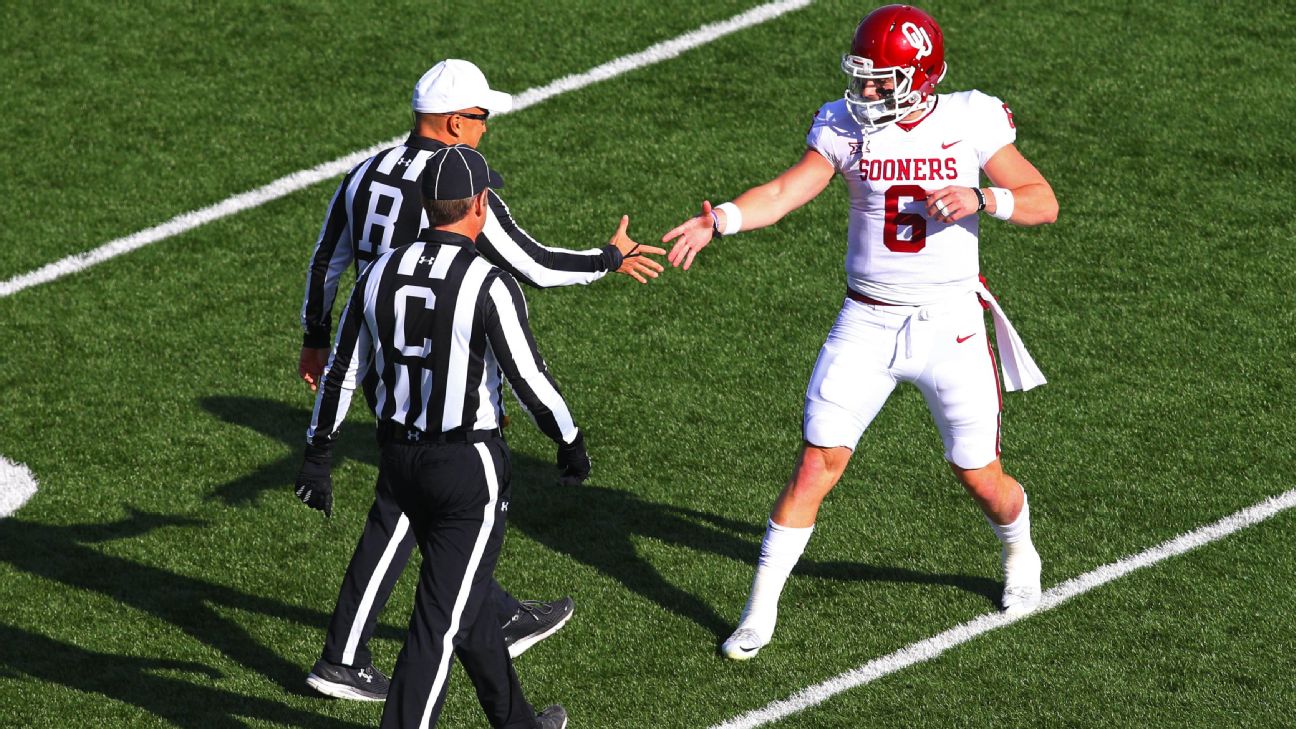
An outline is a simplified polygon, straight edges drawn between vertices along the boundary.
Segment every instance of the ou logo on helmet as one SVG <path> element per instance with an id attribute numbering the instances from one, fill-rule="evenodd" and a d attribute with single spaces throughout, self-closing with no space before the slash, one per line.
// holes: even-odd
<path id="1" fill-rule="evenodd" d="M 910 21 L 904 23 L 901 27 L 901 32 L 913 47 L 918 51 L 913 60 L 918 60 L 930 55 L 933 49 L 932 42 L 925 28 L 921 27 Z"/>

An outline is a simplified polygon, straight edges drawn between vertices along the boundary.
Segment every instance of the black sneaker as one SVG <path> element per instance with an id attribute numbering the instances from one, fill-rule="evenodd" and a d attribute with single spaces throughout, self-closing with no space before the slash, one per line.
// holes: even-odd
<path id="1" fill-rule="evenodd" d="M 564 597 L 551 603 L 535 601 L 521 601 L 519 610 L 502 626 L 505 642 L 511 658 L 516 658 L 536 643 L 548 637 L 559 630 L 572 616 L 574 609 L 574 602 L 571 597 Z"/>
<path id="2" fill-rule="evenodd" d="M 308 686 L 322 694 L 336 698 L 363 701 L 385 701 L 389 688 L 389 679 L 371 664 L 363 668 L 355 668 L 333 663 L 320 659 L 313 667 L 306 680 Z"/>
<path id="3" fill-rule="evenodd" d="M 560 705 L 555 704 L 547 707 L 536 716 L 536 725 L 538 729 L 564 729 L 567 725 L 567 714 L 564 708 Z"/>

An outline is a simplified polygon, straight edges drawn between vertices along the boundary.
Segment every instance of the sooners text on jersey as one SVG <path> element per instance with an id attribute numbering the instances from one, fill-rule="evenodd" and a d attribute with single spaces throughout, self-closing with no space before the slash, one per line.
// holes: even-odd
<path id="1" fill-rule="evenodd" d="M 999 149 L 1015 141 L 1016 131 L 1005 103 L 976 90 L 936 96 L 934 108 L 916 124 L 894 124 L 869 134 L 850 115 L 842 99 L 821 106 L 807 135 L 807 144 L 831 162 L 848 185 L 850 206 L 846 271 L 848 286 L 870 297 L 894 303 L 919 305 L 939 301 L 974 289 L 978 280 L 978 217 L 973 215 L 949 225 L 926 216 L 926 192 L 951 185 L 980 186 L 980 170 Z"/>

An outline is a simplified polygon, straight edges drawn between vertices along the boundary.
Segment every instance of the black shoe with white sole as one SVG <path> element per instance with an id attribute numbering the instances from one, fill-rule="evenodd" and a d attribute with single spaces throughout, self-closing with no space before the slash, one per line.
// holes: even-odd
<path id="1" fill-rule="evenodd" d="M 363 701 L 385 701 L 389 688 L 389 679 L 371 664 L 360 669 L 332 663 L 320 658 L 305 679 L 308 686 L 324 695 L 336 698 Z"/>
<path id="2" fill-rule="evenodd" d="M 536 716 L 537 726 L 540 729 L 565 729 L 567 725 L 567 714 L 564 708 L 560 705 L 555 704 L 547 707 Z"/>
<path id="3" fill-rule="evenodd" d="M 516 658 L 533 645 L 558 631 L 572 616 L 574 609 L 574 602 L 571 597 L 565 597 L 549 603 L 534 601 L 521 601 L 519 610 L 511 616 L 502 626 L 506 646 L 511 658 Z"/>

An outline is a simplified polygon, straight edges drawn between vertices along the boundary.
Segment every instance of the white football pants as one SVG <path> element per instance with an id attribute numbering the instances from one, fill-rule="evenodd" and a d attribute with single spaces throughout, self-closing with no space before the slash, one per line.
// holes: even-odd
<path id="1" fill-rule="evenodd" d="M 822 348 L 807 389 L 802 434 L 809 444 L 825 447 L 854 447 L 899 382 L 912 382 L 923 394 L 944 442 L 946 460 L 964 469 L 985 467 L 999 456 L 1001 394 L 996 365 L 986 332 L 983 308 L 975 292 L 929 306 L 891 306 L 866 304 L 847 298 Z"/>

